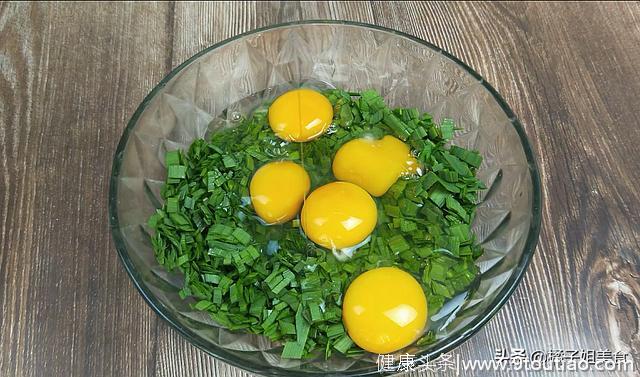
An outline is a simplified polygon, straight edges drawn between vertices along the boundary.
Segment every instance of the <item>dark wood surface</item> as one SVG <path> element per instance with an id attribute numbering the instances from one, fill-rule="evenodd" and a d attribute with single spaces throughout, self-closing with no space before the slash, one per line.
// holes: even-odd
<path id="1" fill-rule="evenodd" d="M 544 193 L 543 226 L 538 249 L 523 282 L 503 309 L 476 335 L 453 352 L 466 359 L 491 359 L 495 348 L 556 349 L 606 349 L 631 353 L 640 369 L 640 161 L 640 5 L 636 3 L 393 3 L 382 2 L 282 3 L 23 3 L 1 2 L 0 7 L 0 376 L 246 376 L 246 372 L 217 361 L 190 345 L 155 315 L 136 291 L 117 258 L 108 226 L 107 195 L 112 156 L 125 124 L 147 92 L 174 67 L 204 47 L 253 28 L 297 19 L 326 18 L 357 20 L 398 29 L 437 44 L 462 59 L 492 83 L 519 116 L 538 156 Z"/>

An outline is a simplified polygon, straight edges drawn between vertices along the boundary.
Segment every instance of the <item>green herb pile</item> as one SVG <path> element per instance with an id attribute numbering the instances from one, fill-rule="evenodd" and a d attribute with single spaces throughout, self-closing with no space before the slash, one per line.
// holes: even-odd
<path id="1" fill-rule="evenodd" d="M 454 123 L 447 119 L 436 125 L 429 114 L 406 108 L 389 109 L 375 91 L 353 93 L 335 89 L 324 92 L 334 107 L 334 124 L 328 133 L 308 143 L 284 143 L 274 135 L 268 124 L 267 115 L 268 103 L 259 107 L 236 127 L 214 133 L 209 140 L 195 140 L 186 153 L 175 151 L 166 154 L 167 180 L 162 192 L 165 203 L 148 221 L 155 232 L 152 241 L 157 261 L 169 270 L 180 269 L 185 277 L 181 298 L 194 297 L 194 309 L 207 311 L 213 319 L 230 329 L 262 334 L 284 345 L 282 358 L 328 357 L 335 351 L 351 356 L 363 352 L 348 336 L 341 321 L 341 299 L 351 280 L 363 272 L 376 267 L 396 266 L 413 274 L 422 285 L 427 296 L 430 315 L 436 313 L 446 300 L 472 287 L 479 273 L 474 261 L 483 252 L 470 231 L 477 194 L 485 186 L 474 176 L 482 157 L 476 152 L 445 144 L 453 135 Z M 388 134 L 395 136 L 411 145 L 425 169 L 423 176 L 398 180 L 385 195 L 377 199 L 378 223 L 369 243 L 357 250 L 354 257 L 344 262 L 338 261 L 330 251 L 317 246 L 305 237 L 297 219 L 282 225 L 265 226 L 256 216 L 249 202 L 248 186 L 253 172 L 263 164 L 277 160 L 293 160 L 304 166 L 311 178 L 313 188 L 334 180 L 331 169 L 332 159 L 339 147 L 347 141 L 366 135 L 381 137 Z M 433 340 L 433 334 L 429 332 L 418 342 L 422 345 Z"/>

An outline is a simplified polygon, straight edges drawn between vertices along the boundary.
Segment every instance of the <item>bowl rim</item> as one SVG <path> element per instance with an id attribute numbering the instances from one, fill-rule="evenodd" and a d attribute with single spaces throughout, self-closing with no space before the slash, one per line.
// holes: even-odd
<path id="1" fill-rule="evenodd" d="M 123 235 L 119 228 L 117 205 L 118 177 L 122 166 L 122 158 L 131 132 L 135 127 L 141 115 L 158 92 L 165 87 L 168 82 L 185 68 L 202 55 L 242 38 L 265 31 L 296 26 L 315 24 L 320 25 L 335 25 L 360 27 L 397 35 L 415 42 L 451 60 L 480 82 L 492 95 L 511 122 L 518 135 L 526 157 L 532 182 L 532 217 L 522 255 L 512 274 L 494 300 L 493 306 L 483 315 L 479 315 L 463 328 L 455 332 L 455 336 L 447 343 L 429 352 L 415 355 L 418 363 L 433 360 L 457 347 L 479 331 L 504 305 L 516 289 L 522 279 L 535 251 L 540 233 L 542 200 L 540 177 L 535 155 L 521 123 L 501 95 L 479 74 L 465 63 L 447 51 L 429 42 L 401 31 L 377 25 L 354 21 L 319 19 L 310 19 L 274 24 L 258 28 L 236 35 L 212 45 L 196 53 L 168 73 L 144 98 L 128 122 L 119 141 L 114 155 L 110 180 L 108 203 L 109 220 L 112 236 L 119 258 L 137 290 L 151 308 L 174 329 L 194 345 L 209 355 L 239 368 L 255 373 L 272 376 L 319 375 L 327 375 L 322 371 L 293 371 L 273 366 L 261 368 L 246 364 L 243 359 L 221 347 L 211 348 L 189 329 L 179 324 L 172 313 L 160 302 L 156 300 L 153 293 L 142 283 L 140 274 L 134 267 L 128 254 Z M 368 371 L 341 372 L 331 375 L 350 376 L 360 376 L 379 375 L 380 371 L 376 369 Z"/>

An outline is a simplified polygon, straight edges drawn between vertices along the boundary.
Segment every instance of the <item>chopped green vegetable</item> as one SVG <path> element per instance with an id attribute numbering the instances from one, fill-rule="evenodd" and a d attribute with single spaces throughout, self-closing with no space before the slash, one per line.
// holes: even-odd
<path id="1" fill-rule="evenodd" d="M 300 305 L 295 315 L 296 339 L 297 342 L 301 344 L 305 344 L 310 328 L 309 324 L 303 316 L 302 311 L 302 305 Z"/>
<path id="2" fill-rule="evenodd" d="M 351 339 L 348 335 L 344 334 L 334 345 L 333 347 L 337 350 L 342 353 L 346 353 L 351 347 L 353 345 L 353 341 Z"/>
<path id="3" fill-rule="evenodd" d="M 179 165 L 169 165 L 167 174 L 168 178 L 182 179 L 185 178 L 186 168 L 185 166 Z"/>
<path id="4" fill-rule="evenodd" d="M 470 228 L 474 216 L 477 193 L 486 187 L 474 176 L 483 159 L 479 153 L 448 144 L 456 128 L 452 119 L 443 119 L 438 125 L 429 114 L 406 108 L 390 109 L 378 93 L 371 90 L 355 93 L 334 89 L 324 92 L 334 108 L 332 132 L 304 144 L 281 142 L 269 128 L 266 106 L 261 106 L 233 127 L 214 133 L 208 140 L 196 139 L 187 151 L 166 152 L 167 182 L 160 192 L 165 204 L 148 219 L 149 226 L 155 230 L 151 240 L 157 261 L 168 270 L 180 270 L 184 275 L 184 287 L 178 292 L 181 298 L 194 297 L 193 309 L 207 311 L 213 320 L 228 328 L 260 334 L 283 344 L 282 357 L 297 359 L 308 357 L 318 351 L 329 357 L 334 350 L 350 357 L 362 353 L 347 334 L 342 323 L 342 297 L 351 281 L 362 272 L 381 266 L 397 266 L 412 274 L 420 281 L 427 296 L 430 313 L 435 314 L 449 298 L 474 286 L 479 271 L 474 262 L 483 252 Z M 378 138 L 391 134 L 410 145 L 424 168 L 424 175 L 399 179 L 383 196 L 377 198 L 378 224 L 369 242 L 357 250 L 353 258 L 343 262 L 307 239 L 301 231 L 299 218 L 284 224 L 265 226 L 257 217 L 249 201 L 249 184 L 254 171 L 271 160 L 292 160 L 303 164 L 311 179 L 312 189 L 332 180 L 332 158 L 343 143 L 367 135 Z M 425 344 L 435 340 L 434 333 L 430 332 L 418 341 Z"/>
<path id="5" fill-rule="evenodd" d="M 389 248 L 395 253 L 399 253 L 403 251 L 409 250 L 411 247 L 407 241 L 400 235 L 395 235 L 388 240 L 389 242 Z"/>
<path id="6" fill-rule="evenodd" d="M 244 245 L 248 245 L 251 241 L 252 239 L 251 235 L 244 230 L 240 228 L 235 228 L 237 229 L 234 229 L 231 235 L 238 241 Z"/>
<path id="7" fill-rule="evenodd" d="M 237 163 L 234 158 L 228 155 L 224 155 L 222 160 L 223 164 L 226 168 L 232 168 L 237 166 Z"/>
<path id="8" fill-rule="evenodd" d="M 180 163 L 180 152 L 178 151 L 170 151 L 165 154 L 165 162 L 166 166 L 177 165 L 181 164 Z"/>
<path id="9" fill-rule="evenodd" d="M 179 209 L 178 205 L 179 201 L 178 197 L 169 197 L 171 198 L 167 198 L 166 205 L 166 212 L 169 213 L 175 213 L 179 211 Z"/>
<path id="10" fill-rule="evenodd" d="M 304 353 L 304 345 L 294 341 L 290 341 L 285 344 L 281 357 L 284 358 L 300 359 Z"/>
<path id="11" fill-rule="evenodd" d="M 341 335 L 345 333 L 345 330 L 342 324 L 341 325 L 340 323 L 329 326 L 326 332 L 327 337 L 332 338 L 334 338 Z"/>

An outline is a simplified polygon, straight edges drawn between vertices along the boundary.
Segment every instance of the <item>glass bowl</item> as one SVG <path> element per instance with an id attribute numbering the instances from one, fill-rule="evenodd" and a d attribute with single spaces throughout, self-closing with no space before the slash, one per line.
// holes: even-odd
<path id="1" fill-rule="evenodd" d="M 179 273 L 168 273 L 155 261 L 146 220 L 162 202 L 159 192 L 165 178 L 164 153 L 169 150 L 186 149 L 193 140 L 215 130 L 217 120 L 230 121 L 251 110 L 242 104 L 270 98 L 292 82 L 315 81 L 349 90 L 376 89 L 391 106 L 414 107 L 432 113 L 435 119 L 452 118 L 460 128 L 452 143 L 479 150 L 484 159 L 478 174 L 488 187 L 481 195 L 473 229 L 486 251 L 477 261 L 482 273 L 478 288 L 467 297 L 455 298 L 429 319 L 437 339 L 427 346 L 412 345 L 398 352 L 413 354 L 417 362 L 432 359 L 454 348 L 477 332 L 503 305 L 520 281 L 535 249 L 540 225 L 540 182 L 533 154 L 522 127 L 504 100 L 483 78 L 459 60 L 436 46 L 401 32 L 367 24 L 332 21 L 308 21 L 277 25 L 252 31 L 229 39 L 201 51 L 176 68 L 161 81 L 142 102 L 125 129 L 114 157 L 109 198 L 110 224 L 118 253 L 134 284 L 151 307 L 186 339 L 209 354 L 231 364 L 260 374 L 300 376 L 306 374 L 365 375 L 378 373 L 375 355 L 368 354 L 354 359 L 335 354 L 328 360 L 284 360 L 280 358 L 281 347 L 260 336 L 230 331 L 220 327 L 205 314 L 191 309 L 189 300 L 183 300 L 177 295 L 183 281 Z"/>

